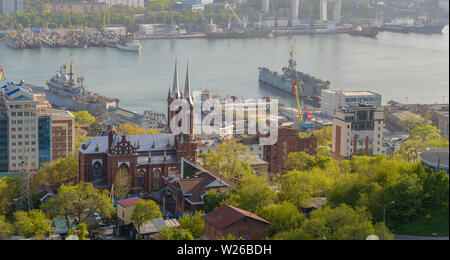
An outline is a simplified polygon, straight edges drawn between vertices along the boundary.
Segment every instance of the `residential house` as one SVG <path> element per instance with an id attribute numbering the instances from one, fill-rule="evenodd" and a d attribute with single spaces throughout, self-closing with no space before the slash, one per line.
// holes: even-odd
<path id="1" fill-rule="evenodd" d="M 203 216 L 205 224 L 205 239 L 215 240 L 232 235 L 239 238 L 241 237 L 246 240 L 262 240 L 266 238 L 268 234 L 268 228 L 271 223 L 252 213 L 229 205 L 224 205 Z"/>

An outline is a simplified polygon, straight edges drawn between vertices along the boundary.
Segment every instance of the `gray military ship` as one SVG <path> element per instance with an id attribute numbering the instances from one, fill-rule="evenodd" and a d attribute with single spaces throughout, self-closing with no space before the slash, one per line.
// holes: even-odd
<path id="1" fill-rule="evenodd" d="M 73 63 L 70 58 L 66 65 L 63 65 L 57 73 L 49 80 L 47 82 L 48 89 L 41 87 L 32 87 L 34 92 L 44 92 L 48 101 L 54 106 L 58 108 L 74 111 L 81 111 L 85 110 L 94 115 L 101 115 L 108 111 L 111 108 L 117 108 L 119 101 L 117 98 L 106 97 L 88 90 L 84 85 L 84 77 L 77 77 Z"/>
<path id="2" fill-rule="evenodd" d="M 300 92 L 299 95 L 304 103 L 314 107 L 320 107 L 321 93 L 322 89 L 328 89 L 330 85 L 330 81 L 325 81 L 305 73 L 296 70 L 296 64 L 297 66 L 294 56 L 294 49 L 295 43 L 294 41 L 290 54 L 289 66 L 282 69 L 282 74 L 264 67 L 259 67 L 259 80 L 263 85 L 274 88 L 295 95 L 295 90 L 293 87 L 294 82 L 297 82 L 299 87 Z"/>

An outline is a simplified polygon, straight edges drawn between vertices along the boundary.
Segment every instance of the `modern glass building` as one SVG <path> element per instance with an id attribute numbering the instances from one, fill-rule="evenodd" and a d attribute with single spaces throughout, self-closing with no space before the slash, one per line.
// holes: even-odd
<path id="1" fill-rule="evenodd" d="M 43 116 L 38 118 L 38 153 L 39 167 L 41 167 L 44 163 L 49 162 L 51 162 L 52 155 L 51 154 L 51 136 L 52 138 L 51 131 L 52 127 L 51 126 L 51 117 L 49 116 Z"/>
<path id="2" fill-rule="evenodd" d="M 0 172 L 4 172 L 8 171 L 8 118 L 4 117 L 2 118 L 0 114 Z"/>

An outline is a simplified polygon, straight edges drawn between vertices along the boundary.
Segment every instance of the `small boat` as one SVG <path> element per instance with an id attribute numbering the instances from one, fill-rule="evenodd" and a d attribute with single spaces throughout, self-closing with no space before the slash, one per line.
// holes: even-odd
<path id="1" fill-rule="evenodd" d="M 132 39 L 132 38 L 128 36 L 123 36 L 125 37 L 120 37 L 119 41 L 115 44 L 115 47 L 122 50 L 129 51 L 140 52 L 142 48 L 142 46 L 139 40 Z"/>
<path id="2" fill-rule="evenodd" d="M 360 26 L 357 27 L 353 29 L 348 32 L 351 35 L 356 36 L 373 37 L 373 38 L 377 36 L 379 32 L 379 30 L 375 28 L 363 28 Z"/>

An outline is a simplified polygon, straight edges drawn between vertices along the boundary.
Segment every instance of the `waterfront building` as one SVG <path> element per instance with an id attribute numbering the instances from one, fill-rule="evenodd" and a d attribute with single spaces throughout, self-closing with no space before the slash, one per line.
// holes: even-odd
<path id="1" fill-rule="evenodd" d="M 145 8 L 145 1 L 143 0 L 97 0 L 94 2 L 99 3 L 104 3 L 109 7 L 113 6 L 114 5 L 122 5 L 135 8 Z"/>
<path id="2" fill-rule="evenodd" d="M 327 10 L 327 0 L 320 0 L 320 21 L 323 22 L 327 22 L 328 20 L 327 15 L 328 11 Z"/>
<path id="3" fill-rule="evenodd" d="M 385 121 L 385 125 L 386 129 L 392 132 L 406 132 L 406 130 L 404 127 L 403 122 L 407 121 L 416 120 L 423 120 L 423 118 L 407 110 L 393 110 L 395 111 L 390 111 L 386 113 Z"/>
<path id="4" fill-rule="evenodd" d="M 356 105 L 350 105 L 336 110 L 333 120 L 332 154 L 335 159 L 351 159 L 353 155 L 367 155 L 369 156 L 382 154 L 382 148 L 384 121 L 384 115 L 383 110 L 374 106 L 365 104 L 358 104 Z"/>
<path id="5" fill-rule="evenodd" d="M 184 2 L 175 2 L 173 5 L 173 9 L 176 10 L 204 10 L 205 6 L 204 4 L 194 1 L 186 1 Z"/>
<path id="6" fill-rule="evenodd" d="M 164 114 L 152 111 L 146 111 L 142 114 L 132 111 L 117 107 L 110 107 L 103 116 L 103 123 L 106 125 L 119 126 L 126 123 L 130 124 L 137 125 L 143 129 L 148 129 L 150 128 L 160 130 L 162 131 L 166 129 L 166 119 Z"/>
<path id="7" fill-rule="evenodd" d="M 328 116 L 333 117 L 336 109 L 349 105 L 354 104 L 358 104 L 361 102 L 374 105 L 381 108 L 382 102 L 382 95 L 369 91 L 346 91 L 338 90 L 324 89 L 321 93 L 321 105 L 322 113 Z"/>
<path id="8" fill-rule="evenodd" d="M 70 112 L 65 110 L 52 109 L 52 160 L 56 160 L 62 158 L 72 155 L 75 149 L 75 119 L 74 115 Z"/>
<path id="9" fill-rule="evenodd" d="M 19 171 L 27 168 L 30 170 L 37 170 L 43 163 L 50 162 L 52 149 L 51 144 L 51 106 L 47 101 L 44 94 L 36 94 L 31 92 L 23 82 L 16 84 L 10 82 L 1 88 L 0 101 L 0 171 Z"/>
<path id="10" fill-rule="evenodd" d="M 309 137 L 305 138 L 300 138 L 298 134 L 300 132 L 296 129 L 284 128 L 280 128 L 278 132 L 278 139 L 276 144 L 268 146 L 264 146 L 264 161 L 268 162 L 269 164 L 268 170 L 271 177 L 273 177 L 277 174 L 284 173 L 288 170 L 286 163 L 289 153 L 300 152 L 305 152 L 311 155 L 317 155 L 317 139 L 313 134 Z"/>
<path id="11" fill-rule="evenodd" d="M 12 15 L 16 13 L 17 12 L 23 12 L 24 6 L 23 0 L 0 0 L 0 15 L 4 15 L 7 14 Z"/>
<path id="12" fill-rule="evenodd" d="M 421 161 L 425 168 L 434 170 L 432 172 L 436 172 L 440 170 L 444 170 L 448 175 L 449 173 L 449 152 L 448 148 L 442 148 L 438 149 L 434 149 L 425 151 L 421 153 L 420 152 L 419 158 L 420 156 Z"/>
<path id="13" fill-rule="evenodd" d="M 82 2 L 54 2 L 50 3 L 51 6 L 54 11 L 60 10 L 67 9 L 71 11 L 77 11 L 87 13 L 97 11 L 101 12 L 108 9 L 110 7 L 105 3 L 95 3 L 84 1 Z"/>
<path id="14" fill-rule="evenodd" d="M 419 112 L 422 116 L 426 116 L 428 114 L 430 115 L 430 119 L 432 123 L 432 125 L 439 129 L 441 132 L 441 136 L 444 138 L 448 139 L 449 137 L 449 105 L 447 104 L 433 104 L 431 105 L 420 105 L 419 108 Z"/>

